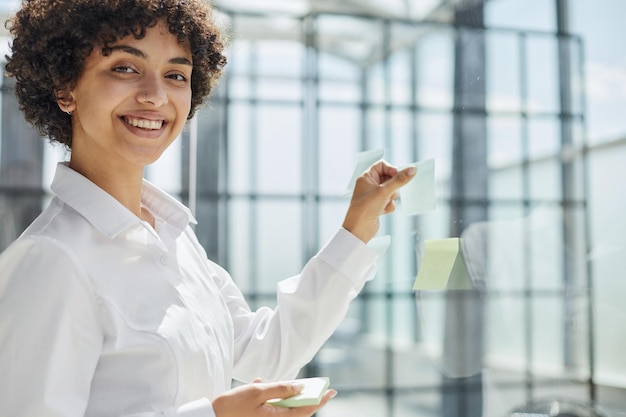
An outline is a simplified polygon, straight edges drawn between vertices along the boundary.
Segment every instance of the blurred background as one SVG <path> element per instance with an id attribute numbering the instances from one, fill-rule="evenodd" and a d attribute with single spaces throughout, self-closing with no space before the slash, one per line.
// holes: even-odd
<path id="1" fill-rule="evenodd" d="M 345 192 L 360 151 L 384 148 L 386 160 L 396 165 L 435 158 L 437 210 L 410 218 L 399 212 L 384 219 L 380 235 L 391 235 L 392 244 L 376 275 L 353 305 L 340 328 L 301 375 L 327 375 L 340 394 L 318 415 L 326 417 L 357 415 L 363 417 L 490 417 L 541 413 L 524 407 L 533 402 L 556 399 L 598 408 L 613 416 L 626 416 L 626 215 L 626 191 L 618 183 L 626 171 L 626 1 L 617 0 L 215 0 L 217 16 L 230 38 L 227 71 L 211 100 L 159 162 L 148 168 L 146 177 L 190 206 L 198 219 L 197 233 L 211 258 L 227 268 L 253 305 L 273 305 L 276 282 L 297 273 L 340 226 L 349 200 Z M 26 125 L 13 97 L 12 80 L 4 78 L 1 91 L 0 148 L 0 251 L 16 238 L 49 200 L 49 186 L 57 161 L 67 159 L 65 150 L 51 146 Z M 412 291 L 425 240 L 463 237 L 475 289 L 464 291 Z M 0 2 L 3 20 L 17 7 L 15 0 Z M 0 50 L 8 54 L 6 32 Z"/>

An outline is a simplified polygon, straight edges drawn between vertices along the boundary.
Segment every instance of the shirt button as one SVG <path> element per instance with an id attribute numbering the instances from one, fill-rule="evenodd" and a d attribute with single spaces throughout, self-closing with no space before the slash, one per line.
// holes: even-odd
<path id="1" fill-rule="evenodd" d="M 167 256 L 161 256 L 160 259 L 161 264 L 164 265 L 168 265 L 169 261 Z"/>

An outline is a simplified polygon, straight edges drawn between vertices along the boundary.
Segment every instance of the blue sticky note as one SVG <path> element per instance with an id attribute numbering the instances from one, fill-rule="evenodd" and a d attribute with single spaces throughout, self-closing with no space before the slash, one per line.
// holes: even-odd
<path id="1" fill-rule="evenodd" d="M 406 215 L 415 215 L 434 210 L 436 206 L 434 166 L 434 159 L 429 159 L 419 162 L 413 164 L 417 171 L 415 177 L 407 184 L 400 188 L 400 209 Z"/>
<path id="2" fill-rule="evenodd" d="M 351 193 L 355 186 L 357 178 L 361 175 L 372 165 L 383 157 L 384 153 L 384 149 L 376 149 L 374 150 L 365 151 L 357 154 L 357 162 L 351 179 L 346 190 L 346 194 Z"/>

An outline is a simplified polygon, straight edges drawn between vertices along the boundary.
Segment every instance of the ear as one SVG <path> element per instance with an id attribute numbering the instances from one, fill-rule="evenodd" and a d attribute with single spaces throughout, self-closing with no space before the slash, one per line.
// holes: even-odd
<path id="1" fill-rule="evenodd" d="M 59 107 L 62 111 L 71 115 L 72 111 L 76 108 L 75 103 L 70 89 L 65 89 L 63 90 L 59 90 L 54 93 L 57 99 L 57 103 Z"/>

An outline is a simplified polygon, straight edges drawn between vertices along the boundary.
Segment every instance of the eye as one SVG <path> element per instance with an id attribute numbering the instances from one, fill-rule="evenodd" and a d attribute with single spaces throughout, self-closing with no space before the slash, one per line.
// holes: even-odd
<path id="1" fill-rule="evenodd" d="M 185 75 L 178 73 L 174 73 L 172 74 L 168 74 L 167 77 L 175 81 L 185 82 L 187 81 L 187 77 Z"/>
<path id="2" fill-rule="evenodd" d="M 120 66 L 117 66 L 113 68 L 113 72 L 128 74 L 134 73 L 138 72 L 135 69 L 129 66 L 125 66 L 124 65 Z"/>

